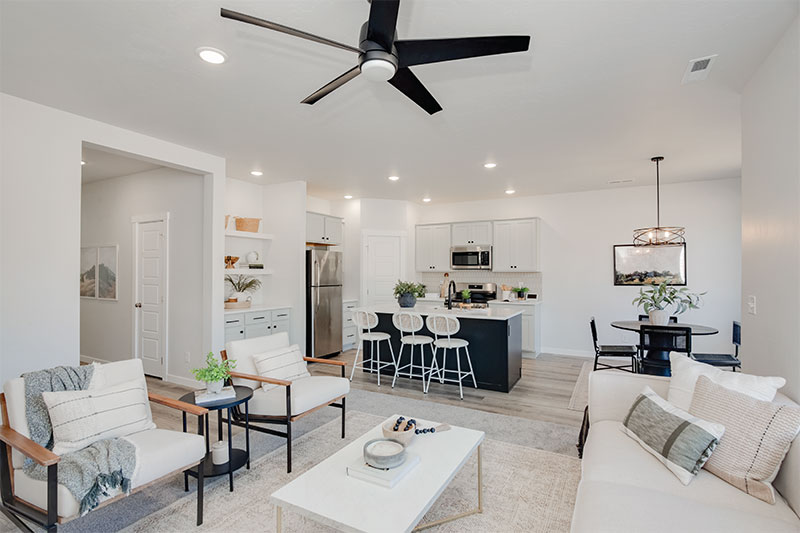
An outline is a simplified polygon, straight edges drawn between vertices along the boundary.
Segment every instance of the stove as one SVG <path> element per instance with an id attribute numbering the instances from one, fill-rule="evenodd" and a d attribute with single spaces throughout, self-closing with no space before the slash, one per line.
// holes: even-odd
<path id="1" fill-rule="evenodd" d="M 475 304 L 484 304 L 497 298 L 497 288 L 495 283 L 460 283 L 456 282 L 456 294 L 453 300 L 455 302 L 463 302 L 461 295 L 461 291 L 467 289 L 471 291 L 471 302 Z"/>

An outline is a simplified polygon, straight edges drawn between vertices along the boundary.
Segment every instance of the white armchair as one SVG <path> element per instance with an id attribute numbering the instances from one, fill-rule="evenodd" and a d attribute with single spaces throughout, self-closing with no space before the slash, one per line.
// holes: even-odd
<path id="1" fill-rule="evenodd" d="M 236 360 L 236 370 L 231 373 L 233 384 L 251 387 L 254 392 L 248 406 L 249 412 L 242 413 L 238 408 L 234 408 L 231 422 L 236 425 L 244 426 L 248 418 L 252 430 L 287 438 L 287 472 L 291 472 L 292 421 L 293 422 L 327 405 L 341 409 L 342 438 L 345 438 L 345 396 L 349 393 L 350 383 L 345 377 L 345 362 L 318 358 L 304 357 L 296 350 L 290 350 L 289 335 L 283 332 L 272 335 L 228 342 L 221 355 L 223 360 Z M 310 376 L 305 368 L 307 362 L 341 366 L 341 377 L 327 376 Z M 259 375 L 257 363 L 270 369 L 265 375 Z M 285 432 L 264 425 L 286 426 Z"/>
<path id="2" fill-rule="evenodd" d="M 18 517 L 23 517 L 40 525 L 49 531 L 56 531 L 58 523 L 63 523 L 79 516 L 80 504 L 65 486 L 57 482 L 57 470 L 60 457 L 31 440 L 26 415 L 25 385 L 23 378 L 16 378 L 6 383 L 0 398 L 3 424 L 0 428 L 0 486 L 2 494 L 2 512 L 23 531 L 31 531 Z M 123 437 L 136 447 L 137 466 L 131 481 L 131 494 L 163 477 L 198 466 L 197 525 L 203 524 L 203 469 L 206 453 L 205 440 L 202 435 L 154 428 Z M 139 378 L 145 380 L 141 360 L 129 360 L 102 365 L 106 385 L 111 386 Z M 148 400 L 198 416 L 198 428 L 202 428 L 208 409 L 150 393 Z M 48 481 L 42 481 L 28 477 L 22 469 L 25 456 L 48 468 Z M 104 506 L 126 495 L 119 494 L 100 503 Z"/>

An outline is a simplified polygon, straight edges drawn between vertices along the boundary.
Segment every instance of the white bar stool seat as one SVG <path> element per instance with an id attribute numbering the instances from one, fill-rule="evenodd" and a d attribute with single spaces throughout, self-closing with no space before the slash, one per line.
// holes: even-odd
<path id="1" fill-rule="evenodd" d="M 394 325 L 401 333 L 401 345 L 396 364 L 392 387 L 394 387 L 398 376 L 405 376 L 410 378 L 417 377 L 422 378 L 423 392 L 427 393 L 425 377 L 431 373 L 435 364 L 438 369 L 433 348 L 434 338 L 427 335 L 418 335 L 417 332 L 421 330 L 425 324 L 422 316 L 418 313 L 410 311 L 400 311 L 393 314 L 392 320 Z M 432 356 L 431 361 L 431 368 L 426 370 L 424 352 L 424 345 L 430 346 Z M 410 345 L 410 358 L 408 364 L 402 366 L 402 359 L 403 351 L 406 345 Z M 414 365 L 414 346 L 419 346 L 420 360 L 420 365 Z M 415 369 L 419 369 L 419 373 L 415 373 Z M 404 372 L 405 368 L 409 370 Z"/>
<path id="2" fill-rule="evenodd" d="M 448 382 L 453 383 L 458 383 L 460 396 L 463 401 L 463 389 L 462 382 L 468 376 L 472 377 L 473 385 L 477 390 L 477 385 L 472 366 L 468 348 L 469 342 L 463 339 L 451 337 L 460 330 L 460 322 L 456 317 L 442 314 L 432 314 L 427 317 L 426 326 L 435 335 L 434 348 L 434 357 L 433 361 L 439 369 L 437 373 L 440 383 Z M 447 368 L 447 350 L 455 350 L 456 362 L 456 370 Z M 461 349 L 464 350 L 469 371 L 461 371 Z M 440 367 L 437 362 L 436 356 L 438 349 L 443 349 L 442 363 Z M 433 369 L 428 374 L 428 383 L 425 389 L 429 387 Z M 455 373 L 455 377 L 448 377 L 448 372 L 451 376 Z"/>
<path id="3" fill-rule="evenodd" d="M 377 377 L 378 387 L 381 383 L 381 370 L 388 366 L 396 366 L 397 364 L 391 343 L 391 338 L 390 334 L 383 332 L 373 332 L 370 330 L 378 325 L 378 317 L 376 313 L 364 310 L 355 310 L 353 313 L 353 318 L 357 328 L 359 339 L 358 347 L 353 364 L 350 381 L 353 379 L 356 368 L 361 368 L 372 373 L 377 372 Z M 380 354 L 380 343 L 385 340 L 389 346 L 392 362 L 381 361 Z M 370 342 L 371 351 L 369 359 L 364 359 L 364 354 L 362 350 L 364 342 Z M 358 362 L 360 353 L 361 357 L 361 363 Z"/>

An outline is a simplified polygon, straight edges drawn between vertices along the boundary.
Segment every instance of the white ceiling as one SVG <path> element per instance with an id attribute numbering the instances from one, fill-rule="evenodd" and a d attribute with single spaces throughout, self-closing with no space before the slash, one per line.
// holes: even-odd
<path id="1" fill-rule="evenodd" d="M 241 11 L 354 45 L 370 8 L 366 0 L 181 1 L 2 1 L 0 89 L 5 92 L 228 158 L 228 176 L 252 180 L 249 170 L 264 170 L 263 182 L 307 179 L 309 193 L 334 200 L 344 195 L 419 200 L 428 194 L 436 202 L 501 197 L 507 187 L 522 195 L 607 188 L 609 179 L 634 179 L 633 186 L 655 182 L 650 155 L 664 154 L 664 182 L 737 177 L 740 171 L 740 93 L 743 85 L 798 13 L 798 0 L 624 1 L 402 0 L 398 23 L 399 38 L 427 38 L 503 34 L 531 34 L 532 50 L 526 53 L 420 66 L 412 69 L 445 109 L 431 118 L 388 84 L 357 78 L 311 107 L 299 101 L 355 64 L 354 54 L 218 17 L 220 6 Z M 679 84 L 689 59 L 720 54 L 707 81 L 688 85 Z M 198 46 L 220 47 L 230 58 L 223 66 L 206 65 L 194 53 Z M 487 159 L 499 163 L 493 171 L 482 168 Z M 385 178 L 394 173 L 402 178 L 394 184 Z"/>
<path id="2" fill-rule="evenodd" d="M 119 177 L 161 168 L 161 166 L 156 164 L 116 154 L 84 147 L 82 154 L 82 159 L 86 164 L 81 166 L 82 178 L 82 183 L 87 183 L 104 179 Z"/>

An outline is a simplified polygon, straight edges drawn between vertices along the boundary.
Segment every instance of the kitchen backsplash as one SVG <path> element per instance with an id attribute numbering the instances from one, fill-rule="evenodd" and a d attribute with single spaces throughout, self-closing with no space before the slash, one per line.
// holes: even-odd
<path id="1" fill-rule="evenodd" d="M 498 284 L 498 293 L 502 284 L 509 285 L 515 287 L 523 286 L 529 288 L 531 293 L 537 294 L 539 300 L 543 300 L 542 287 L 542 275 L 540 272 L 534 273 L 498 273 L 487 271 L 476 270 L 474 271 L 451 271 L 448 280 L 453 280 L 459 283 L 469 282 L 486 283 L 492 282 Z M 417 281 L 424 284 L 428 293 L 438 293 L 440 285 L 444 279 L 444 273 L 426 273 L 417 273 Z"/>

